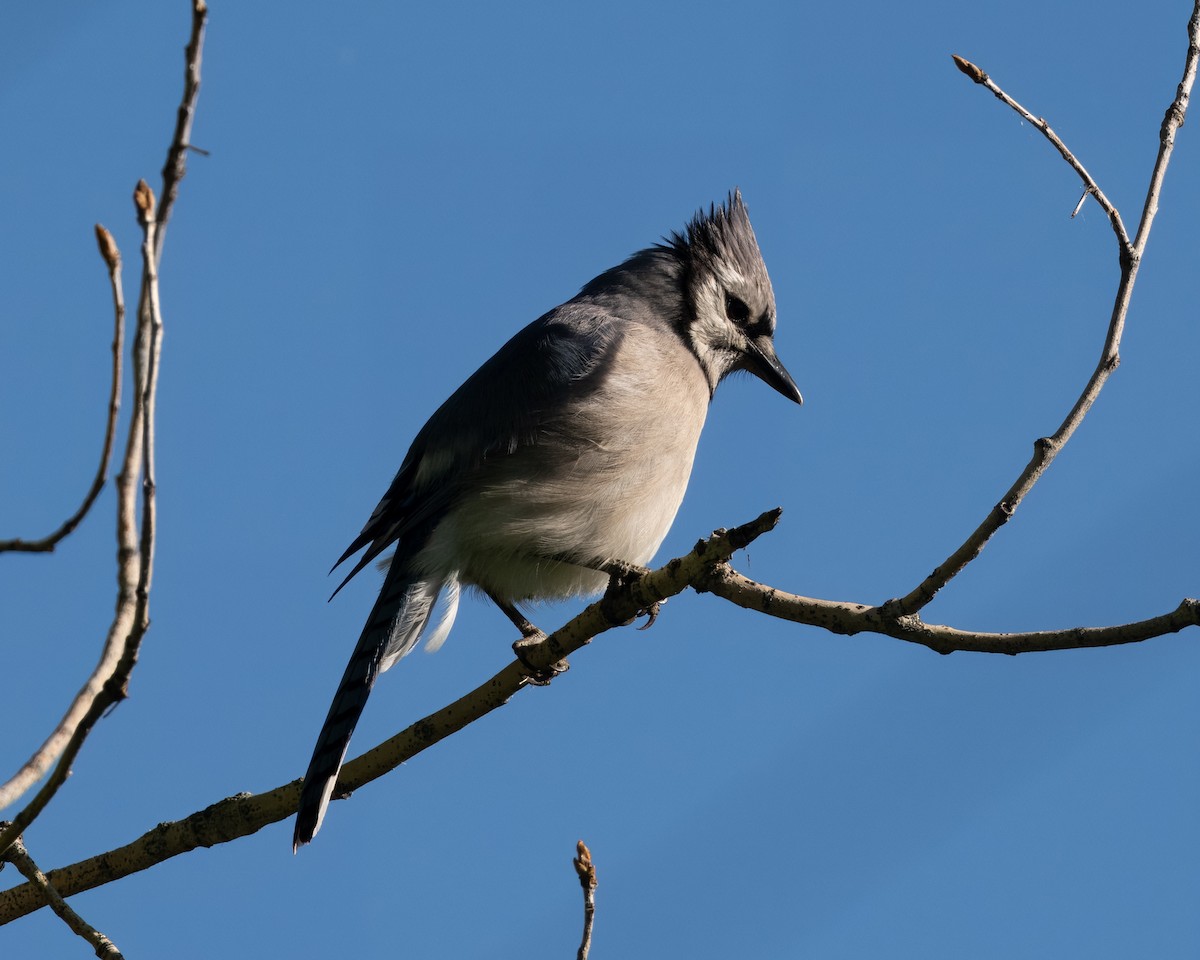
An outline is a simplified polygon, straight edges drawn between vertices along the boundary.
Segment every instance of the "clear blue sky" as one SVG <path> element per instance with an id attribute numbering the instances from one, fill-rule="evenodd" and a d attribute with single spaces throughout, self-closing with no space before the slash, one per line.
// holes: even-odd
<path id="1" fill-rule="evenodd" d="M 952 68 L 951 52 L 970 57 L 1066 138 L 1133 226 L 1138 216 L 1161 119 L 1181 72 L 1189 4 L 1067 0 L 830 4 L 253 4 L 214 0 L 194 142 L 212 155 L 192 158 L 161 264 L 166 331 L 159 418 L 160 544 L 150 634 L 127 701 L 98 727 L 64 790 L 26 839 L 44 868 L 85 858 L 241 790 L 262 791 L 299 776 L 377 583 L 365 574 L 329 605 L 327 568 L 362 525 L 427 415 L 510 334 L 600 272 L 741 186 L 778 294 L 778 348 L 807 398 L 799 409 L 749 378 L 719 390 L 685 503 L 659 558 L 680 554 L 705 532 L 783 506 L 784 523 L 736 563 L 747 574 L 800 594 L 873 603 L 907 592 L 977 524 L 1072 403 L 1098 357 L 1117 273 L 1112 231 L 1094 203 L 1070 221 L 1081 187 L 1040 135 Z M 564 957 L 576 949 L 581 908 L 570 860 L 578 837 L 591 844 L 600 872 L 595 957 L 1190 958 L 1200 954 L 1200 632 L 1126 648 L 1021 657 L 938 655 L 885 637 L 840 637 L 755 617 L 705 596 L 672 599 L 652 631 L 614 631 L 574 657 L 572 670 L 334 807 L 317 842 L 293 858 L 290 824 L 170 862 L 74 901 L 131 956 Z M 0 537 L 44 534 L 78 503 L 98 453 L 110 333 L 108 292 L 90 226 L 107 223 L 133 266 L 139 242 L 128 196 L 139 175 L 157 183 L 180 89 L 187 3 L 78 1 L 0 12 L 0 202 L 5 230 L 0 317 Z M 1141 620 L 1200 593 L 1196 259 L 1200 201 L 1200 127 L 1184 127 L 1135 296 L 1120 369 L 1076 438 L 994 544 L 924 613 L 965 629 L 1016 630 Z M 57 556 L 0 558 L 0 770 L 5 776 L 41 741 L 95 662 L 114 602 L 112 489 Z M 351 748 L 355 754 L 484 680 L 510 658 L 511 627 L 490 605 L 469 599 L 443 651 L 414 654 L 381 680 Z M 46 911 L 0 930 L 4 957 L 83 957 L 87 951 Z M 535 612 L 544 628 L 566 621 L 570 605 Z"/>

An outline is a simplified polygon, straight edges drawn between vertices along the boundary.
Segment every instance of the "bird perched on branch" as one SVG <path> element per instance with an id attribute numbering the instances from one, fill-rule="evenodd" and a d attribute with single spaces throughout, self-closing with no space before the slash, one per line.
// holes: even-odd
<path id="1" fill-rule="evenodd" d="M 577 296 L 540 317 L 513 337 L 445 401 L 415 438 L 392 483 L 360 533 L 334 567 L 366 547 L 342 585 L 391 546 L 395 546 L 381 589 L 338 687 L 306 772 L 294 831 L 294 850 L 313 839 L 323 820 L 349 741 L 377 676 L 414 648 L 423 632 L 429 649 L 440 647 L 452 626 L 462 586 L 475 587 L 492 599 L 528 639 L 540 635 L 515 607 L 521 600 L 562 598 L 601 592 L 610 575 L 647 564 L 666 535 L 684 495 L 708 405 L 719 382 L 734 371 L 748 371 L 797 404 L 802 395 L 774 351 L 776 308 L 772 286 L 739 191 L 724 204 L 696 215 L 683 232 L 636 254 L 587 283 Z M 439 595 L 443 601 L 441 616 L 429 626 Z"/>

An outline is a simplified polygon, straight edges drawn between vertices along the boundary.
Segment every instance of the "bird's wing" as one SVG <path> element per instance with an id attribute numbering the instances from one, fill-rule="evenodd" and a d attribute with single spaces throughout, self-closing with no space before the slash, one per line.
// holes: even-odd
<path id="1" fill-rule="evenodd" d="M 339 558 L 334 569 L 363 547 L 368 547 L 337 590 L 395 542 L 417 551 L 465 485 L 486 461 L 507 456 L 537 442 L 540 428 L 570 399 L 579 400 L 601 385 L 624 330 L 624 321 L 599 310 L 595 304 L 569 302 L 547 313 L 516 334 L 443 403 L 417 435 L 396 476 L 359 535 Z"/>

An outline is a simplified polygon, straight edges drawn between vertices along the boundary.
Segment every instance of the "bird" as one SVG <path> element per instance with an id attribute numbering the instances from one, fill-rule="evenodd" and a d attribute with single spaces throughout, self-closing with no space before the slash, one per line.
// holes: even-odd
<path id="1" fill-rule="evenodd" d="M 775 351 L 776 306 L 773 288 L 739 189 L 699 212 L 684 227 L 593 278 L 575 296 L 522 328 L 445 401 L 417 434 L 386 493 L 333 569 L 364 550 L 335 592 L 393 545 L 381 586 L 320 731 L 301 787 L 292 851 L 311 841 L 322 825 L 351 736 L 378 676 L 414 648 L 423 634 L 427 649 L 437 650 L 451 630 L 463 586 L 488 596 L 528 638 L 540 636 L 516 604 L 597 594 L 616 570 L 635 570 L 648 563 L 664 539 L 682 502 L 710 402 L 719 383 L 732 373 L 746 370 L 798 405 L 802 394 Z"/>

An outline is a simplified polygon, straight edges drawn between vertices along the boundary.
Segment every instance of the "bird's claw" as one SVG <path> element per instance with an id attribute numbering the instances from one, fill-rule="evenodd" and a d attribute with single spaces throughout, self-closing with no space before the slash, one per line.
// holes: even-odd
<path id="1" fill-rule="evenodd" d="M 526 657 L 527 652 L 541 644 L 546 638 L 546 634 L 539 630 L 526 634 L 511 645 L 517 659 L 526 669 L 526 683 L 537 686 L 546 686 L 556 677 L 569 669 L 569 663 L 564 659 L 552 664 L 547 669 L 534 664 Z"/>
<path id="2" fill-rule="evenodd" d="M 648 609 L 639 612 L 639 616 L 645 615 L 647 618 L 646 622 L 636 628 L 640 631 L 648 630 L 656 622 L 662 606 L 667 600 L 655 601 Z"/>

